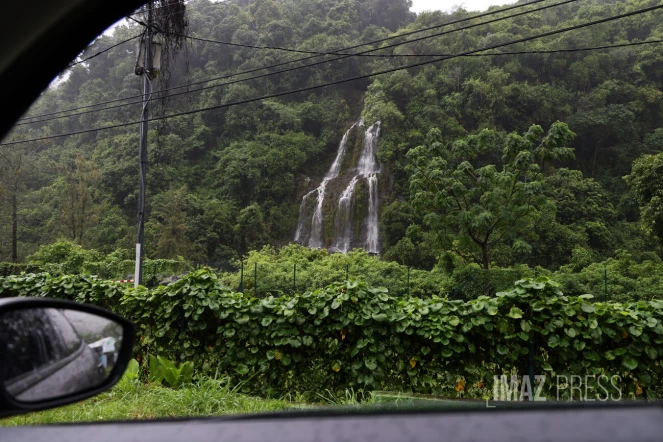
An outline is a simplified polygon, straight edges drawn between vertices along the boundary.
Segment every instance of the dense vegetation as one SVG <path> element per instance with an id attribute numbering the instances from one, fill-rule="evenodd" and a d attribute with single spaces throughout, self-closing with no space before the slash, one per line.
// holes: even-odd
<path id="1" fill-rule="evenodd" d="M 266 244 L 283 245 L 293 239 L 300 200 L 310 181 L 316 184 L 332 160 L 343 131 L 361 114 L 367 124 L 380 119 L 383 129 L 378 154 L 390 184 L 382 189 L 381 236 L 385 259 L 411 266 L 458 274 L 469 264 L 491 269 L 525 264 L 543 271 L 600 273 L 608 265 L 631 266 L 660 268 L 661 213 L 663 124 L 660 72 L 663 66 L 660 44 L 589 51 L 464 57 L 339 86 L 154 123 L 150 131 L 146 256 L 209 263 L 229 263 Z M 43 245 L 64 238 L 104 254 L 115 253 L 130 259 L 135 229 L 138 129 L 131 127 L 0 148 L 0 257 L 22 261 Z M 267 0 L 218 2 L 194 0 L 188 4 L 189 35 L 237 43 L 325 51 L 465 17 L 467 11 L 410 14 L 408 0 Z M 455 53 L 653 5 L 655 0 L 604 1 L 586 0 L 536 13 L 381 51 L 399 55 Z M 128 43 L 76 66 L 36 102 L 29 114 L 42 114 L 140 93 L 139 78 L 134 75 L 135 43 Z M 350 57 L 340 61 L 158 101 L 155 114 L 225 103 L 398 66 L 420 57 Z M 298 58 L 302 54 L 245 48 L 198 41 L 187 43 L 160 78 L 170 87 Z M 663 38 L 663 15 L 655 12 L 500 49 L 496 52 L 581 48 Z M 99 112 L 16 127 L 8 140 L 60 133 L 138 119 L 139 104 Z M 88 55 L 142 31 L 132 22 L 93 42 Z M 454 196 L 439 189 L 455 185 L 467 199 L 467 205 L 454 209 Z M 12 223 L 17 225 L 17 256 L 13 256 Z M 637 270 L 627 277 L 637 280 L 652 273 Z M 510 196 L 503 194 L 510 179 L 515 185 Z"/>
<path id="2" fill-rule="evenodd" d="M 352 281 L 332 284 L 325 288 L 287 296 L 258 298 L 229 290 L 215 274 L 201 269 L 170 285 L 153 289 L 126 287 L 90 276 L 66 276 L 55 278 L 45 273 L 0 278 L 0 296 L 44 296 L 97 304 L 116 311 L 138 324 L 136 351 L 145 364 L 149 354 L 192 363 L 201 373 L 229 375 L 233 385 L 242 382 L 244 391 L 279 397 L 288 392 L 341 392 L 347 389 L 385 389 L 443 394 L 491 395 L 493 376 L 516 369 L 525 374 L 530 366 L 528 355 L 532 354 L 532 367 L 538 374 L 619 375 L 622 397 L 657 397 L 661 395 L 659 354 L 663 351 L 663 302 L 659 300 L 631 302 L 593 302 L 593 295 L 567 296 L 547 277 L 519 280 L 511 290 L 467 301 L 452 301 L 442 298 L 393 297 L 387 290 Z M 549 383 L 544 394 L 568 398 L 570 390 L 558 391 Z M 179 377 L 188 364 L 177 367 L 167 364 Z M 597 396 L 603 394 L 591 380 L 587 383 Z"/>

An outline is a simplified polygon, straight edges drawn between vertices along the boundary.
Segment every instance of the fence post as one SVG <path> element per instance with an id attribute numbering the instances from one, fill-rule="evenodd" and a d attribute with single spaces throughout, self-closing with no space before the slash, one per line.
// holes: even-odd
<path id="1" fill-rule="evenodd" d="M 474 288 L 472 280 L 472 273 L 469 273 L 468 278 L 469 286 L 471 291 L 473 291 L 470 293 L 473 293 Z M 463 300 L 466 301 L 467 301 L 468 296 L 464 293 L 463 294 Z"/>
<path id="2" fill-rule="evenodd" d="M 408 265 L 407 270 L 407 290 L 408 296 L 410 293 L 410 268 Z"/>
<path id="3" fill-rule="evenodd" d="M 349 268 L 349 264 L 346 264 L 346 277 L 345 279 L 347 283 L 348 280 Z"/>
<path id="4" fill-rule="evenodd" d="M 243 287 L 244 269 L 244 265 L 242 260 L 241 264 L 240 275 L 240 280 L 239 291 L 243 293 L 244 287 Z"/>
<path id="5" fill-rule="evenodd" d="M 296 293 L 296 263 L 294 263 L 293 270 L 293 293 Z"/>
<path id="6" fill-rule="evenodd" d="M 256 261 L 254 264 L 254 296 L 258 297 L 257 296 L 257 269 L 258 265 Z"/>

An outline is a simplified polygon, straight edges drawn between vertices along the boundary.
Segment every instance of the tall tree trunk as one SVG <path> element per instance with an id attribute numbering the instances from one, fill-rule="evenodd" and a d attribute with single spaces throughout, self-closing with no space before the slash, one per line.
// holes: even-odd
<path id="1" fill-rule="evenodd" d="M 12 245 L 11 258 L 13 262 L 18 262 L 17 245 L 17 227 L 18 223 L 17 218 L 17 199 L 16 195 L 12 195 Z"/>
<path id="2" fill-rule="evenodd" d="M 482 251 L 482 259 L 484 271 L 489 269 L 489 267 L 488 243 L 486 242 L 482 244 L 481 243 Z"/>
<path id="3" fill-rule="evenodd" d="M 482 277 L 483 291 L 486 296 L 490 296 L 492 286 L 490 276 L 488 271 L 489 269 L 489 262 L 488 243 L 487 241 L 481 244 L 482 250 L 482 255 L 483 267 L 484 271 L 482 273 Z"/>

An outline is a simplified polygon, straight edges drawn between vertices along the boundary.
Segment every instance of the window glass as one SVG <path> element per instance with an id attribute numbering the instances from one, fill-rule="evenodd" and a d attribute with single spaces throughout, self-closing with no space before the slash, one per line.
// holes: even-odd
<path id="1" fill-rule="evenodd" d="M 153 0 L 104 32 L 72 61 L 0 142 L 0 262 L 1 297 L 44 292 L 95 303 L 134 320 L 137 332 L 132 381 L 117 386 L 148 402 L 153 389 L 186 389 L 192 404 L 230 402 L 204 396 L 221 385 L 255 405 L 238 410 L 380 403 L 487 406 L 485 401 L 647 401 L 663 397 L 663 13 L 659 0 L 466 0 Z M 108 372 L 117 360 L 123 333 L 118 325 L 53 311 L 38 317 L 14 317 L 24 325 L 9 352 L 19 361 L 12 375 L 19 376 L 78 351 Z M 163 408 L 152 402 L 143 414 L 165 418 Z M 235 411 L 192 407 L 191 413 L 223 413 Z"/>

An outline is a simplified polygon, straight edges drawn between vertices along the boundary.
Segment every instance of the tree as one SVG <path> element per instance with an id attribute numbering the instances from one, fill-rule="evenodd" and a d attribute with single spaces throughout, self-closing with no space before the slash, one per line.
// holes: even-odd
<path id="1" fill-rule="evenodd" d="M 215 266 L 237 257 L 235 251 L 237 240 L 234 229 L 237 211 L 231 201 L 221 201 L 213 197 L 193 195 L 189 194 L 187 198 L 187 213 L 188 217 L 187 234 L 195 252 L 199 257 L 201 261 L 212 262 Z"/>
<path id="2" fill-rule="evenodd" d="M 594 51 L 539 53 L 529 52 L 660 40 L 663 11 L 655 11 L 599 29 L 587 28 L 528 43 L 526 53 L 461 57 L 356 82 L 165 120 L 149 127 L 148 213 L 165 205 L 169 188 L 188 188 L 184 205 L 189 259 L 219 262 L 230 260 L 257 244 L 281 244 L 293 239 L 301 199 L 329 168 L 347 125 L 363 114 L 365 124 L 382 121 L 378 155 L 383 172 L 380 182 L 381 230 L 386 258 L 411 265 L 456 267 L 463 260 L 451 252 L 441 254 L 435 231 L 425 228 L 421 213 L 408 213 L 406 204 L 388 208 L 391 201 L 407 201 L 411 175 L 405 172 L 407 151 L 424 144 L 430 128 L 439 128 L 443 146 L 486 128 L 501 132 L 526 132 L 531 121 L 547 129 L 555 120 L 566 121 L 577 135 L 573 143 L 576 159 L 563 166 L 584 172 L 584 178 L 556 176 L 560 161 L 552 149 L 536 159 L 546 180 L 543 192 L 550 204 L 536 206 L 534 227 L 522 230 L 519 242 L 508 237 L 489 247 L 491 265 L 509 265 L 526 257 L 528 264 L 555 267 L 566 264 L 574 248 L 580 247 L 597 260 L 611 255 L 618 246 L 635 255 L 663 249 L 640 229 L 640 204 L 623 179 L 638 156 L 663 152 L 663 95 L 660 76 L 663 60 L 659 45 L 645 44 Z M 350 57 L 336 62 L 202 90 L 198 93 L 160 94 L 169 78 L 173 88 L 292 60 L 299 56 L 283 51 L 258 50 L 187 39 L 175 57 L 164 58 L 151 109 L 159 113 L 216 106 L 381 70 L 414 60 L 428 60 L 421 54 L 452 54 L 537 33 L 537 29 L 552 29 L 638 8 L 639 0 L 586 3 L 579 2 L 489 25 L 388 48 L 378 51 L 387 57 Z M 66 168 L 49 168 L 49 164 L 66 164 L 78 154 L 98 165 L 103 178 L 90 189 L 98 220 L 76 241 L 105 252 L 133 243 L 137 203 L 136 156 L 139 134 L 135 127 L 128 127 L 52 139 L 48 144 L 27 147 L 30 166 L 17 194 L 15 233 L 12 239 L 12 203 L 4 183 L 0 212 L 0 243 L 3 259 L 10 259 L 13 243 L 19 259 L 62 236 L 71 239 L 75 223 L 64 222 L 68 193 L 77 182 Z M 468 11 L 411 13 L 409 0 L 240 0 L 232 2 L 161 0 L 153 2 L 156 27 L 170 34 L 193 35 L 205 39 L 324 52 L 421 29 L 467 17 Z M 131 106 L 92 107 L 75 116 L 60 111 L 143 94 L 135 70 L 137 41 L 112 46 L 145 30 L 131 20 L 98 38 L 81 54 L 82 58 L 113 48 L 69 70 L 38 99 L 27 115 L 49 114 L 48 121 L 14 127 L 13 139 L 66 133 L 136 119 L 136 109 Z M 244 242 L 235 231 L 240 210 L 254 204 L 263 221 L 253 224 L 263 235 Z M 504 166 L 499 150 L 468 160 L 477 169 L 493 163 L 499 173 Z M 146 246 L 152 255 L 161 237 L 162 223 L 152 220 Z M 481 263 L 481 248 L 472 241 L 462 252 L 471 251 Z M 336 200 L 340 191 L 329 186 L 327 202 Z M 324 206 L 325 216 L 334 218 L 334 204 Z M 612 203 L 616 217 L 600 215 Z M 421 234 L 407 233 L 410 224 L 420 228 Z M 166 40 L 171 49 L 177 49 L 178 41 Z"/>
<path id="3" fill-rule="evenodd" d="M 32 165 L 25 146 L 11 146 L 0 146 L 0 200 L 9 206 L 11 221 L 11 248 L 10 259 L 14 262 L 18 262 L 18 211 L 27 188 L 27 184 Z"/>
<path id="4" fill-rule="evenodd" d="M 536 240 L 532 243 L 533 251 L 529 263 L 536 264 L 549 268 L 556 268 L 569 263 L 575 248 L 595 249 L 609 256 L 615 247 L 616 240 L 610 231 L 616 223 L 616 212 L 608 197 L 607 193 L 595 179 L 583 177 L 582 171 L 560 168 L 545 176 L 544 193 L 547 199 L 546 204 L 539 207 L 541 214 L 534 229 Z"/>
<path id="5" fill-rule="evenodd" d="M 659 241 L 663 240 L 663 152 L 656 155 L 645 155 L 637 159 L 633 164 L 631 173 L 623 178 L 635 193 L 640 207 L 641 221 L 646 232 L 650 235 L 656 237 Z"/>
<path id="6" fill-rule="evenodd" d="M 556 207 L 556 217 L 558 222 L 564 225 L 569 225 L 588 234 L 590 243 L 595 248 L 602 248 L 601 240 L 594 234 L 600 230 L 604 230 L 617 219 L 615 210 L 602 186 L 595 180 L 591 178 L 584 178 L 580 171 L 561 168 L 546 178 L 546 195 L 552 199 Z"/>
<path id="7" fill-rule="evenodd" d="M 177 189 L 173 188 L 161 195 L 159 199 L 155 198 L 156 207 L 154 211 L 154 216 L 156 219 L 156 238 L 157 244 L 155 252 L 156 257 L 161 258 L 175 258 L 179 256 L 186 256 L 189 250 L 189 241 L 187 236 L 188 226 L 188 220 L 185 212 L 186 196 L 185 187 Z"/>
<path id="8" fill-rule="evenodd" d="M 538 213 L 538 208 L 543 200 L 541 165 L 545 159 L 554 157 L 560 160 L 573 158 L 573 150 L 567 147 L 575 135 L 565 123 L 555 122 L 543 139 L 543 128 L 534 124 L 523 136 L 513 133 L 507 135 L 487 130 L 457 141 L 450 146 L 441 142 L 441 132 L 437 129 L 430 130 L 423 145 L 408 151 L 411 198 L 412 205 L 424 218 L 424 224 L 435 233 L 442 248 L 454 252 L 465 260 L 480 263 L 485 270 L 490 267 L 490 248 L 501 242 L 508 243 L 520 253 L 529 251 L 530 247 L 524 234 L 531 229 Z"/>
<path id="9" fill-rule="evenodd" d="M 97 187 L 101 180 L 101 172 L 93 161 L 88 161 L 81 155 L 77 155 L 72 162 L 66 169 L 66 186 L 65 201 L 62 207 L 63 215 L 71 240 L 83 245 L 85 233 L 98 222 L 99 215 L 104 208 Z"/>
<path id="10" fill-rule="evenodd" d="M 409 226 L 414 223 L 414 215 L 410 205 L 400 201 L 394 201 L 382 210 L 380 225 L 381 237 L 384 247 L 388 248 L 395 245 L 400 239 L 404 237 Z"/>
<path id="11" fill-rule="evenodd" d="M 240 211 L 237 219 L 237 223 L 235 227 L 235 231 L 236 235 L 239 239 L 239 247 L 241 252 L 245 253 L 250 250 L 257 250 L 267 243 L 268 236 L 264 221 L 262 212 L 258 204 L 253 203 Z"/>
<path id="12" fill-rule="evenodd" d="M 600 162 L 599 155 L 599 151 L 601 147 L 605 147 L 609 142 L 619 142 L 634 138 L 635 129 L 637 125 L 635 115 L 625 105 L 609 105 L 609 106 L 596 109 L 589 112 L 583 112 L 575 114 L 571 121 L 574 130 L 583 134 L 582 138 L 583 144 L 594 147 L 591 157 L 586 159 L 587 163 L 591 161 L 590 172 L 591 177 L 595 177 L 595 170 L 598 162 Z M 587 157 L 590 152 L 583 152 Z"/>

